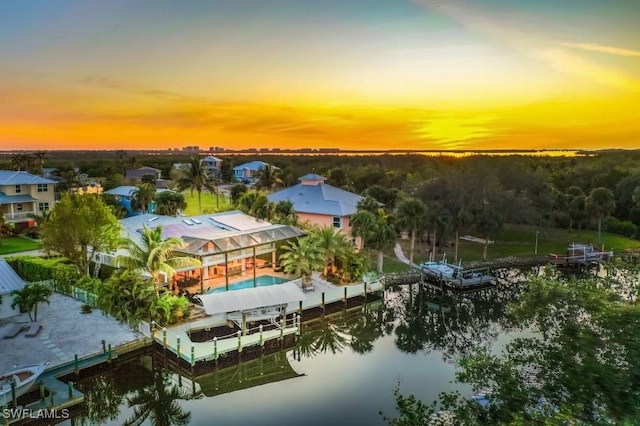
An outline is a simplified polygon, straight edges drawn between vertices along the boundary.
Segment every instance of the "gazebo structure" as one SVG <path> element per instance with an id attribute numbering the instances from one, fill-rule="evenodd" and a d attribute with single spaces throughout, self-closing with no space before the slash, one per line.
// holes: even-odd
<path id="1" fill-rule="evenodd" d="M 235 283 L 230 281 L 242 278 L 241 288 L 260 286 L 259 278 L 266 278 L 280 282 L 289 281 L 281 277 L 275 277 L 276 253 L 278 245 L 289 240 L 303 235 L 302 231 L 295 227 L 261 221 L 238 210 L 214 214 L 201 215 L 190 217 L 175 217 L 146 214 L 125 218 L 120 221 L 125 235 L 137 242 L 144 227 L 151 228 L 162 226 L 162 237 L 166 238 L 175 236 L 182 238 L 185 243 L 182 248 L 176 251 L 176 255 L 197 258 L 202 266 L 190 266 L 178 269 L 176 275 L 171 283 L 166 279 L 167 284 L 171 284 L 172 288 L 199 288 L 199 292 L 203 293 L 207 290 L 229 290 Z M 100 253 L 97 257 L 99 262 L 113 265 L 114 257 L 121 253 L 111 254 Z M 272 273 L 266 277 L 261 277 L 266 272 Z"/>

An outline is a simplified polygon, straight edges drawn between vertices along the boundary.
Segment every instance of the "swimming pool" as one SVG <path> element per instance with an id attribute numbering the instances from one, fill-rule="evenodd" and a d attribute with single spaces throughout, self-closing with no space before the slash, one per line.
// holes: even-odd
<path id="1" fill-rule="evenodd" d="M 267 286 L 285 283 L 285 282 L 289 281 L 288 279 L 275 276 L 266 275 L 256 276 L 256 287 L 263 286 Z M 250 288 L 254 288 L 254 282 L 253 277 L 249 279 L 234 283 L 229 285 L 229 290 L 236 290 Z M 207 293 L 223 292 L 227 290 L 224 286 L 218 288 L 208 289 Z"/>

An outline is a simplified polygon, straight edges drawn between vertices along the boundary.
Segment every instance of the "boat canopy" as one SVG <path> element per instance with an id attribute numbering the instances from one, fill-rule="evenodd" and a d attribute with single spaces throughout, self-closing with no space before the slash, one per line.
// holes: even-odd
<path id="1" fill-rule="evenodd" d="M 305 300 L 305 295 L 295 282 L 290 282 L 281 284 L 261 287 L 227 291 L 219 293 L 203 294 L 195 296 L 201 301 L 207 315 L 213 315 L 223 313 L 242 311 L 246 311 L 259 308 L 283 305 L 294 302 Z"/>

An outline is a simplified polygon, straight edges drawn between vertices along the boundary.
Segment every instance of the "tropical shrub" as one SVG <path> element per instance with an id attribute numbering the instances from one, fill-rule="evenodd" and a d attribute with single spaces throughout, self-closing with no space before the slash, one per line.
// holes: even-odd
<path id="1" fill-rule="evenodd" d="M 142 320 L 149 321 L 152 319 L 152 309 L 155 298 L 155 295 L 153 283 L 142 278 L 139 273 L 128 270 L 123 270 L 117 272 L 100 286 L 97 293 L 98 299 L 97 298 L 98 307 L 118 320 L 122 322 L 126 322 L 130 324 L 135 324 Z"/>
<path id="2" fill-rule="evenodd" d="M 152 317 L 155 322 L 162 325 L 173 324 L 184 318 L 188 318 L 189 314 L 189 300 L 183 296 L 176 296 L 166 291 L 162 296 L 154 301 L 152 308 Z"/>
<path id="3" fill-rule="evenodd" d="M 613 233 L 625 236 L 630 238 L 635 237 L 638 231 L 638 227 L 630 221 L 622 221 L 612 217 L 608 219 L 605 226 L 607 231 Z"/>

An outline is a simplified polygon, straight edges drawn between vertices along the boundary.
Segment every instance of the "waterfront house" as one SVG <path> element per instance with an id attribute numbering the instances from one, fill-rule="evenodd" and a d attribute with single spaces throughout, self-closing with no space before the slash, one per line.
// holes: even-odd
<path id="1" fill-rule="evenodd" d="M 142 182 L 143 177 L 148 175 L 153 177 L 155 181 L 156 180 L 161 179 L 161 175 L 162 171 L 158 169 L 151 167 L 144 166 L 139 168 L 135 169 L 126 170 L 126 174 L 125 176 L 126 180 L 130 183 L 138 183 Z"/>
<path id="2" fill-rule="evenodd" d="M 269 166 L 268 164 L 262 161 L 252 161 L 240 165 L 233 168 L 234 174 L 235 179 L 242 183 L 249 184 L 254 182 L 255 176 L 258 171 L 263 168 Z"/>
<path id="3" fill-rule="evenodd" d="M 174 236 L 182 238 L 185 246 L 176 251 L 176 255 L 193 257 L 201 261 L 201 266 L 189 266 L 177 270 L 177 274 L 172 281 L 167 276 L 164 281 L 177 291 L 187 287 L 194 291 L 204 291 L 209 288 L 226 288 L 238 281 L 243 281 L 245 286 L 255 286 L 259 276 L 268 276 L 270 280 L 276 278 L 277 247 L 288 240 L 299 237 L 303 233 L 298 229 L 289 225 L 272 224 L 255 218 L 239 211 L 230 211 L 214 214 L 206 214 L 188 217 L 176 217 L 147 214 L 138 215 L 119 220 L 123 230 L 123 236 L 139 242 L 140 234 L 144 227 L 151 228 L 162 226 L 163 238 Z M 102 263 L 112 265 L 116 256 L 124 253 L 99 253 L 96 258 Z M 279 282 L 288 281 L 281 278 Z"/>
<path id="4" fill-rule="evenodd" d="M 15 290 L 21 290 L 25 285 L 25 283 L 4 259 L 0 259 L 0 320 L 12 317 L 18 315 L 20 311 L 19 307 L 12 308 L 11 305 L 13 301 L 13 298 L 10 293 Z"/>
<path id="5" fill-rule="evenodd" d="M 349 236 L 351 232 L 350 218 L 357 210 L 357 205 L 364 197 L 325 183 L 326 178 L 317 174 L 308 174 L 298 178 L 301 183 L 266 196 L 270 201 L 276 203 L 285 200 L 293 202 L 293 208 L 301 222 L 307 221 L 315 225 L 322 227 L 329 225 L 343 232 Z"/>
<path id="6" fill-rule="evenodd" d="M 13 225 L 16 231 L 20 231 L 36 224 L 30 216 L 41 212 L 50 210 L 53 206 L 55 202 L 55 187 L 56 181 L 31 174 L 25 171 L 10 171 L 0 170 L 0 210 L 3 214 L 6 222 Z"/>

